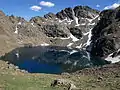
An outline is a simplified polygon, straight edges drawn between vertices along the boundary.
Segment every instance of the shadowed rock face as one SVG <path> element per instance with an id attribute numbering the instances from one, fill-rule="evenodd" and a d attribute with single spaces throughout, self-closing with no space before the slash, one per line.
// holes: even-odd
<path id="1" fill-rule="evenodd" d="M 91 42 L 92 47 L 91 54 L 94 55 L 102 57 L 105 57 L 112 53 L 113 53 L 119 50 L 120 48 L 120 36 L 119 38 L 120 32 L 120 20 L 119 22 L 120 16 L 119 18 L 120 10 L 120 6 L 119 8 L 112 10 L 106 10 L 102 12 L 101 12 L 100 16 L 100 20 L 97 25 L 93 28 L 92 33 L 92 40 L 91 38 L 92 44 Z"/>
<path id="2" fill-rule="evenodd" d="M 82 37 L 82 31 L 78 28 L 72 27 L 74 28 L 70 28 L 70 32 L 76 37 L 79 39 Z"/>
<path id="3" fill-rule="evenodd" d="M 75 16 L 79 18 L 80 20 L 81 16 L 83 18 L 90 18 L 91 19 L 95 17 L 95 16 L 99 14 L 99 11 L 93 9 L 87 6 L 75 6 L 77 7 L 73 8 L 73 10 L 75 14 Z M 64 18 L 74 19 L 73 15 L 72 8 L 68 7 L 70 8 L 67 8 L 63 10 L 60 12 L 59 12 L 56 14 L 58 18 L 62 19 L 60 20 L 66 19 Z"/>
<path id="4" fill-rule="evenodd" d="M 62 28 L 57 25 L 44 25 L 42 29 L 45 34 L 49 37 L 55 37 L 53 38 L 58 37 L 63 37 L 63 38 L 67 37 L 67 35 L 64 31 L 59 28 Z"/>
<path id="5" fill-rule="evenodd" d="M 49 13 L 45 15 L 44 14 L 44 18 L 49 19 L 53 19 L 57 18 L 55 14 L 50 12 L 51 13 Z"/>
<path id="6" fill-rule="evenodd" d="M 83 17 L 84 18 L 92 18 L 90 19 L 94 18 L 98 13 L 99 15 L 99 11 L 89 8 L 91 7 L 85 6 L 77 6 L 74 8 L 75 16 L 77 16 L 79 18 Z"/>
<path id="7" fill-rule="evenodd" d="M 73 20 L 72 9 L 73 8 L 68 7 L 70 8 L 66 8 L 60 12 L 59 12 L 55 15 L 62 20 L 66 18 L 69 18 Z"/>

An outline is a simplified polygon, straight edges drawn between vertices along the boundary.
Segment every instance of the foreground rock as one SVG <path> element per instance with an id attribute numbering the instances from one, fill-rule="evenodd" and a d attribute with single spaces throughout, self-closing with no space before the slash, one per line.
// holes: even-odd
<path id="1" fill-rule="evenodd" d="M 54 86 L 58 86 L 67 88 L 67 90 L 79 90 L 73 83 L 72 81 L 65 79 L 58 79 L 54 80 L 51 84 L 51 86 L 56 87 Z"/>

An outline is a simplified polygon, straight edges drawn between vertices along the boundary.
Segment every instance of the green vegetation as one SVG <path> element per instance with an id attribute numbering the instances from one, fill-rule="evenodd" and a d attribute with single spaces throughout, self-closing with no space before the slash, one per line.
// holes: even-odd
<path id="1" fill-rule="evenodd" d="M 104 74 L 99 80 L 99 77 L 94 75 L 78 75 L 80 74 L 74 75 L 76 74 L 72 75 L 66 74 L 62 75 L 58 75 L 44 74 L 36 74 L 24 73 L 16 69 L 12 68 L 8 68 L 8 63 L 7 65 L 4 61 L 0 61 L 0 90 L 64 90 L 63 87 L 51 87 L 50 85 L 53 80 L 61 78 L 64 79 L 68 79 L 73 81 L 78 88 L 80 88 L 80 90 L 120 90 L 120 73 L 112 74 L 113 73 L 109 74 Z"/>

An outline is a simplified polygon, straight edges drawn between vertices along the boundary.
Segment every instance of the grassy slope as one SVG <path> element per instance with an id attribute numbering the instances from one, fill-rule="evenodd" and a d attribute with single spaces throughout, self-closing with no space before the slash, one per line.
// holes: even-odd
<path id="1" fill-rule="evenodd" d="M 75 85 L 81 89 L 79 90 L 120 90 L 120 72 L 118 71 L 119 72 L 115 74 L 107 74 L 107 73 L 101 77 L 103 78 L 102 80 L 98 80 L 98 76 L 94 75 L 82 75 L 78 74 L 70 75 L 59 75 L 43 74 L 35 74 L 23 73 L 18 70 L 13 69 L 15 68 L 9 68 L 8 70 L 8 66 L 5 62 L 1 61 L 0 62 L 0 90 L 63 90 L 63 88 L 61 87 L 57 88 L 59 87 L 50 87 L 50 85 L 53 80 L 57 78 L 62 78 L 69 79 L 75 82 Z M 115 75 L 117 74 L 117 76 Z"/>

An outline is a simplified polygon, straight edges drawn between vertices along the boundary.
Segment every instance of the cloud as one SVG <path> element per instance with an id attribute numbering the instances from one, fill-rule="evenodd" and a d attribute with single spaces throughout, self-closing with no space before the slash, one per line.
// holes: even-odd
<path id="1" fill-rule="evenodd" d="M 114 3 L 114 4 L 107 6 L 104 8 L 105 10 L 108 9 L 114 9 L 120 6 L 120 4 L 118 3 Z"/>
<path id="2" fill-rule="evenodd" d="M 34 11 L 39 11 L 43 8 L 42 7 L 38 6 L 33 5 L 35 6 L 31 6 L 30 9 Z"/>
<path id="3" fill-rule="evenodd" d="M 101 6 L 97 4 L 96 7 L 99 8 Z"/>
<path id="4" fill-rule="evenodd" d="M 42 6 L 51 7 L 55 6 L 55 4 L 51 2 L 41 1 L 40 4 Z"/>

